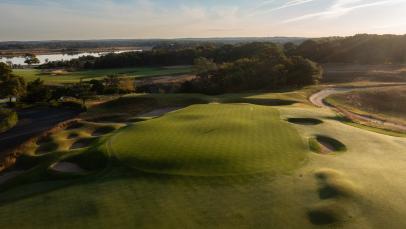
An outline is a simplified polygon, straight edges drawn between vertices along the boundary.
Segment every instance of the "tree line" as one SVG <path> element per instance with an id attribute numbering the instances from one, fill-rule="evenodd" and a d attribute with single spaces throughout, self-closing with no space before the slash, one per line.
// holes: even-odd
<path id="1" fill-rule="evenodd" d="M 313 39 L 305 41 L 301 44 L 297 46 L 291 43 L 285 45 L 285 47 L 291 55 L 299 55 L 321 63 L 344 63 L 367 64 L 393 64 L 406 63 L 406 35 L 376 35 L 360 34 L 355 36 L 345 37 L 337 37 Z"/>

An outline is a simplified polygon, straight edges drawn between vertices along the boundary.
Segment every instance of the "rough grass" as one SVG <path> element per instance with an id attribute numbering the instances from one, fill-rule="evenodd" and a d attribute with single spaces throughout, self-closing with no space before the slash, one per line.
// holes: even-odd
<path id="1" fill-rule="evenodd" d="M 12 128 L 16 125 L 18 121 L 18 117 L 17 112 L 10 110 L 2 108 L 0 108 L 0 133 L 6 132 L 8 130 Z"/>
<path id="2" fill-rule="evenodd" d="M 124 129 L 114 136 L 109 144 L 109 149 L 123 162 L 137 169 L 149 172 L 188 175 L 219 175 L 253 173 L 265 171 L 279 173 L 289 171 L 299 166 L 305 158 L 306 152 L 306 146 L 294 128 L 281 120 L 277 110 L 269 107 L 243 104 L 212 104 L 208 105 L 196 105 L 171 113 L 159 118 L 135 124 L 128 128 Z"/>
<path id="3" fill-rule="evenodd" d="M 123 76 L 139 78 L 142 77 L 152 77 L 159 76 L 172 75 L 187 74 L 191 72 L 191 67 L 183 67 L 173 67 L 169 68 L 161 67 L 153 67 L 131 68 L 106 69 L 100 70 L 92 70 L 72 72 L 65 72 L 62 74 L 55 74 L 51 72 L 42 72 L 41 70 L 33 69 L 18 69 L 14 70 L 14 73 L 23 77 L 29 82 L 34 80 L 40 78 L 45 81 L 46 84 L 57 84 L 76 83 L 81 80 L 89 81 L 93 79 L 100 79 L 108 75 L 114 74 L 118 74 Z"/>
<path id="4" fill-rule="evenodd" d="M 339 94 L 329 97 L 328 102 L 338 107 L 342 107 L 353 112 L 366 115 L 373 115 L 384 120 L 399 122 L 406 125 L 406 107 L 405 103 L 406 99 L 406 86 L 396 86 L 394 87 L 385 87 L 351 92 L 343 94 Z"/>

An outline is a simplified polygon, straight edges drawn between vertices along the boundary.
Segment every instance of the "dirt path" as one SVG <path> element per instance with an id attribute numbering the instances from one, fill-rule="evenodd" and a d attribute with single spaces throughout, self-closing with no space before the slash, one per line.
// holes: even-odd
<path id="1" fill-rule="evenodd" d="M 340 113 L 353 120 L 357 120 L 368 123 L 371 123 L 375 125 L 381 126 L 387 129 L 395 130 L 400 131 L 406 131 L 406 126 L 396 123 L 389 122 L 384 120 L 377 119 L 371 116 L 362 115 L 340 108 L 333 107 L 325 103 L 324 100 L 328 97 L 335 94 L 340 94 L 358 90 L 365 90 L 369 88 L 329 88 L 321 91 L 312 95 L 309 99 L 311 103 L 318 107 L 332 109 L 337 112 Z"/>
<path id="2" fill-rule="evenodd" d="M 50 129 L 59 123 L 72 118 L 76 116 L 79 113 L 77 111 L 67 110 L 52 108 L 33 108 L 29 109 L 18 111 L 19 118 L 19 122 L 15 127 L 8 131 L 4 133 L 0 134 L 0 156 L 7 151 L 16 147 L 20 145 L 31 138 L 45 131 Z"/>

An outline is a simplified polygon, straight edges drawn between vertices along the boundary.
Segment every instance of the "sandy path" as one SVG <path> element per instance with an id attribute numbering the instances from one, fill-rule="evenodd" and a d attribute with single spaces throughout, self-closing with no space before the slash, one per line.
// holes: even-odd
<path id="1" fill-rule="evenodd" d="M 76 164 L 68 162 L 59 162 L 51 166 L 51 169 L 58 172 L 69 173 L 82 173 L 86 172 L 85 170 L 80 167 Z"/>
<path id="2" fill-rule="evenodd" d="M 360 121 L 374 124 L 389 129 L 401 131 L 406 131 L 406 126 L 396 123 L 390 122 L 383 120 L 377 119 L 371 116 L 362 115 L 340 108 L 333 107 L 325 103 L 324 100 L 328 97 L 335 94 L 340 94 L 358 90 L 365 90 L 369 88 L 329 88 L 321 91 L 312 95 L 309 99 L 311 103 L 318 107 L 331 109 L 337 112 L 342 114 L 351 119 L 355 119 Z"/>

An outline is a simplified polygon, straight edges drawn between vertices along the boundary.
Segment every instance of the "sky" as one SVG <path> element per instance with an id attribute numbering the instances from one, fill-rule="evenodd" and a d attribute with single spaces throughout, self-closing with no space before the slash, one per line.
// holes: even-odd
<path id="1" fill-rule="evenodd" d="M 56 40 L 79 39 L 114 39 L 137 38 L 193 38 L 216 37 L 259 37 L 282 36 L 311 37 L 340 36 L 347 36 L 362 33 L 385 34 L 406 34 L 406 0 L 170 0 L 31 0 L 0 0 L 0 41 L 21 40 Z"/>

